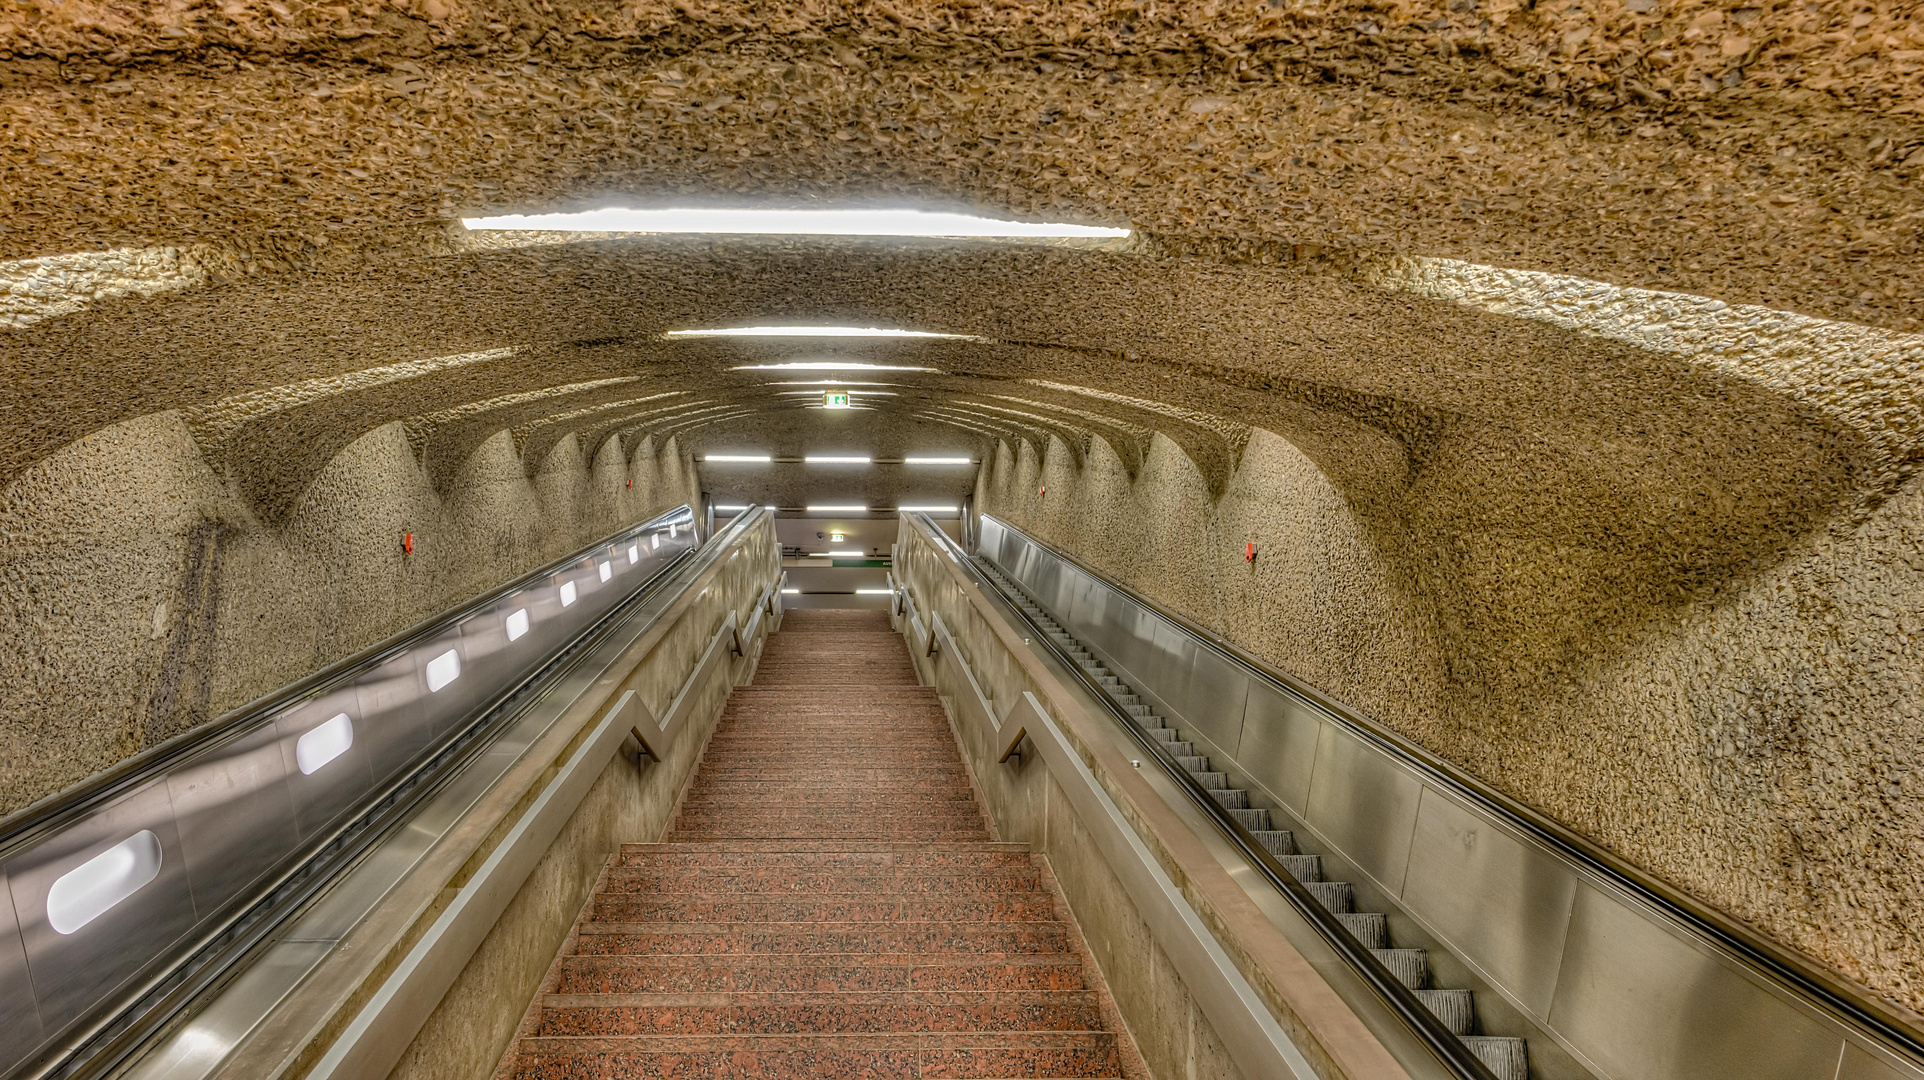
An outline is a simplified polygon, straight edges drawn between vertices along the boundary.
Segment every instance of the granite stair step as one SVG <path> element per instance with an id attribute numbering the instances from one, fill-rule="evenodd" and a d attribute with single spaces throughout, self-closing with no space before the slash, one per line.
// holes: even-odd
<path id="1" fill-rule="evenodd" d="M 989 1078 L 1028 1077 L 1073 1078 L 1118 1075 L 1117 1036 L 1106 1032 L 992 1032 L 936 1033 L 896 1032 L 892 1033 L 550 1037 L 524 1038 L 519 1045 L 514 1080 L 662 1080 L 725 1076 L 732 1080 L 787 1080 L 798 1077 L 860 1077 L 864 1080 L 911 1080 L 924 1077 Z"/>
<path id="2" fill-rule="evenodd" d="M 826 994 L 791 993 L 591 995 L 545 995 L 540 1005 L 539 1035 L 560 1036 L 821 1032 L 1087 1031 L 1101 1029 L 1100 1003 L 1094 991 L 988 991 Z"/>

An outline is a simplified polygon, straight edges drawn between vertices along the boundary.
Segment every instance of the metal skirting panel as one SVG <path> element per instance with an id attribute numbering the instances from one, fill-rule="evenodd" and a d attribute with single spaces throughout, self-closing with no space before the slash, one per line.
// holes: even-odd
<path id="1" fill-rule="evenodd" d="M 1361 869 L 1408 915 L 1593 1072 L 1610 1080 L 1672 1080 L 1677 1077 L 1924 1077 L 1924 1070 L 1870 1032 L 1799 996 L 1678 916 L 1518 829 L 1395 750 L 1387 741 L 1219 652 L 1191 631 L 985 514 L 979 547 L 1134 688 L 1166 708 L 1173 724 L 1204 733 L 1228 760 L 1219 763 L 1328 849 Z"/>

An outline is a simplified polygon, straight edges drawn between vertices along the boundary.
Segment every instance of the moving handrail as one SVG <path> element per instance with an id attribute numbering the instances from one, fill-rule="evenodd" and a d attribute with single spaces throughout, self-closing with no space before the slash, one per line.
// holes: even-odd
<path id="1" fill-rule="evenodd" d="M 698 544 L 689 507 L 621 531 L 389 639 L 0 821 L 0 908 L 0 1071 L 12 1076 L 77 1076 L 108 1067 L 192 997 L 213 985 L 285 912 L 326 883 L 363 845 L 472 752 L 502 707 L 545 681 L 618 616 L 653 590 Z"/>
<path id="2" fill-rule="evenodd" d="M 1651 876 L 1544 815 L 1520 803 L 1365 716 L 1083 564 L 988 515 L 983 515 L 981 553 L 1038 597 L 1068 625 L 1076 621 L 1064 610 L 1069 604 L 1043 598 L 1045 592 L 1068 593 L 1064 580 L 1037 585 L 1037 555 L 1053 560 L 1178 631 L 1187 641 L 1248 678 L 1253 689 L 1293 701 L 1434 789 L 1566 865 L 1572 873 L 1622 898 L 1625 909 L 1638 911 L 1708 955 L 1726 957 L 1738 977 L 1763 986 L 1744 1000 L 1753 1003 L 1785 1003 L 1757 1026 L 1781 1040 L 1754 1053 L 1784 1055 L 1792 1042 L 1814 1062 L 1838 1062 L 1840 1053 L 1862 1055 L 1864 1075 L 1916 1076 L 1924 1073 L 1924 1020 L 1758 932 L 1747 924 Z M 1648 1060 L 1605 1061 L 1604 1075 L 1648 1075 Z M 1804 1033 L 1812 1024 L 1797 1018 L 1805 1014 L 1829 1019 L 1835 1031 Z M 1649 1055 L 1670 1054 L 1669 1061 L 1688 1060 L 1678 1046 L 1648 1050 Z M 1698 995 L 1711 993 L 1704 986 L 1693 984 Z"/>
<path id="3" fill-rule="evenodd" d="M 1257 838 L 1190 775 L 1158 740 L 1150 736 L 1056 640 L 1013 604 L 1010 612 L 1032 630 L 1033 639 L 1043 644 L 1150 757 L 1157 762 L 1183 793 L 1227 836 L 1243 856 L 1321 936 L 1451 1075 L 1464 1080 L 1497 1080 L 1495 1074 L 1419 1000 L 1417 996 L 1303 886 Z M 1000 592 L 997 582 L 982 576 L 968 556 L 946 533 L 934 528 L 929 533 L 966 570 Z M 1015 752 L 1012 745 L 1003 756 Z M 931 644 L 936 636 L 931 626 Z"/>

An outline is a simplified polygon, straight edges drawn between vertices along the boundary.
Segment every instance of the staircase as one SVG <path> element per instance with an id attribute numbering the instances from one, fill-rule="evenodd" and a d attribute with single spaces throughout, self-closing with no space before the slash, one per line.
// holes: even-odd
<path id="1" fill-rule="evenodd" d="M 764 648 L 754 684 L 735 690 L 663 843 L 624 845 L 604 871 L 496 1074 L 496 1080 L 622 1078 L 957 1077 L 1140 1077 L 1146 1075 L 1043 863 L 1022 845 L 995 843 L 933 690 L 919 686 L 903 643 L 881 612 L 792 610 Z"/>
<path id="2" fill-rule="evenodd" d="M 1275 828 L 1269 808 L 1253 806 L 1247 789 L 1232 787 L 1227 773 L 1212 769 L 1209 757 L 1201 754 L 1089 650 L 988 559 L 978 556 L 975 565 L 1117 703 L 1148 735 L 1158 740 L 1183 769 L 1247 830 L 1351 933 L 1501 1080 L 1528 1080 L 1527 1047 L 1523 1039 L 1475 1034 L 1476 1018 L 1471 990 L 1430 988 L 1427 950 L 1393 947 L 1384 913 L 1355 911 L 1352 883 L 1324 880 L 1321 855 L 1299 853 L 1292 831 Z"/>

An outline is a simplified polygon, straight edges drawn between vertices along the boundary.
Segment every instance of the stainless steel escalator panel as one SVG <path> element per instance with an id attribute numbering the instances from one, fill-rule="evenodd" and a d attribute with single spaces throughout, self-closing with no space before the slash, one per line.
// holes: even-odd
<path id="1" fill-rule="evenodd" d="M 1526 1010 L 1543 1020 L 1549 1017 L 1578 883 L 1572 869 L 1435 791 L 1423 789 L 1402 897 L 1411 910 L 1421 912 L 1426 924 Z"/>
<path id="2" fill-rule="evenodd" d="M 1847 1041 L 1838 1069 L 1836 1080 L 1919 1080 L 1924 1077 L 1924 1071 L 1909 1067 L 1893 1059 L 1888 1055 L 1871 1049 L 1854 1041 Z"/>
<path id="3" fill-rule="evenodd" d="M 419 650 L 410 650 L 388 658 L 356 682 L 358 702 L 355 714 L 357 742 L 365 729 L 368 759 L 377 786 L 387 781 L 421 753 L 433 740 L 434 731 L 428 714 L 428 694 Z"/>
<path id="4" fill-rule="evenodd" d="M 262 725 L 209 750 L 168 775 L 167 786 L 198 913 L 203 917 L 223 908 L 255 884 L 293 851 L 299 842 L 280 733 L 271 725 Z"/>
<path id="5" fill-rule="evenodd" d="M 273 720 L 286 776 L 286 788 L 293 803 L 296 825 L 303 840 L 312 838 L 334 826 L 372 787 L 374 779 L 369 760 L 370 726 L 361 712 L 359 691 L 350 684 L 284 709 Z M 346 750 L 305 774 L 300 767 L 299 741 L 322 724 L 345 714 L 351 727 L 351 740 Z"/>
<path id="6" fill-rule="evenodd" d="M 1685 1077 L 1727 1076 L 1763 1080 L 1807 1080 L 1835 1075 L 1843 1045 L 1841 1036 L 1827 1031 L 1808 1012 L 1753 982 L 1719 958 L 1694 947 L 1623 902 L 1586 883 L 1577 890 L 1551 1021 L 1569 1042 L 1615 1080 L 1674 1080 Z"/>
<path id="7" fill-rule="evenodd" d="M 1249 687 L 1247 677 L 1217 652 L 1192 644 L 1187 675 L 1187 694 L 1183 699 L 1191 726 L 1199 730 L 1214 744 L 1235 755 L 1244 734 L 1244 720 Z"/>
<path id="8" fill-rule="evenodd" d="M 5 866 L 43 1027 L 55 1032 L 82 1015 L 94 1003 L 125 983 L 162 949 L 182 939 L 196 923 L 196 909 L 165 779 L 156 778 L 9 859 Z M 49 921 L 48 896 L 58 879 L 144 830 L 158 838 L 161 853 L 158 875 L 72 933 L 59 933 Z"/>
<path id="9" fill-rule="evenodd" d="M 1252 684 L 1249 688 L 1239 742 L 1234 752 L 1238 765 L 1247 770 L 1253 781 L 1267 790 L 1299 817 L 1306 815 L 1319 738 L 1324 723 L 1307 705 L 1265 686 Z"/>
<path id="10" fill-rule="evenodd" d="M 1308 825 L 1392 895 L 1401 894 L 1423 785 L 1352 735 L 1325 724 L 1320 734 L 1305 821 Z"/>
<path id="11" fill-rule="evenodd" d="M 11 892 L 4 873 L 0 873 L 0 1060 L 18 1060 L 40 1043 L 43 1037 L 37 1007 L 33 998 L 31 979 Z"/>

